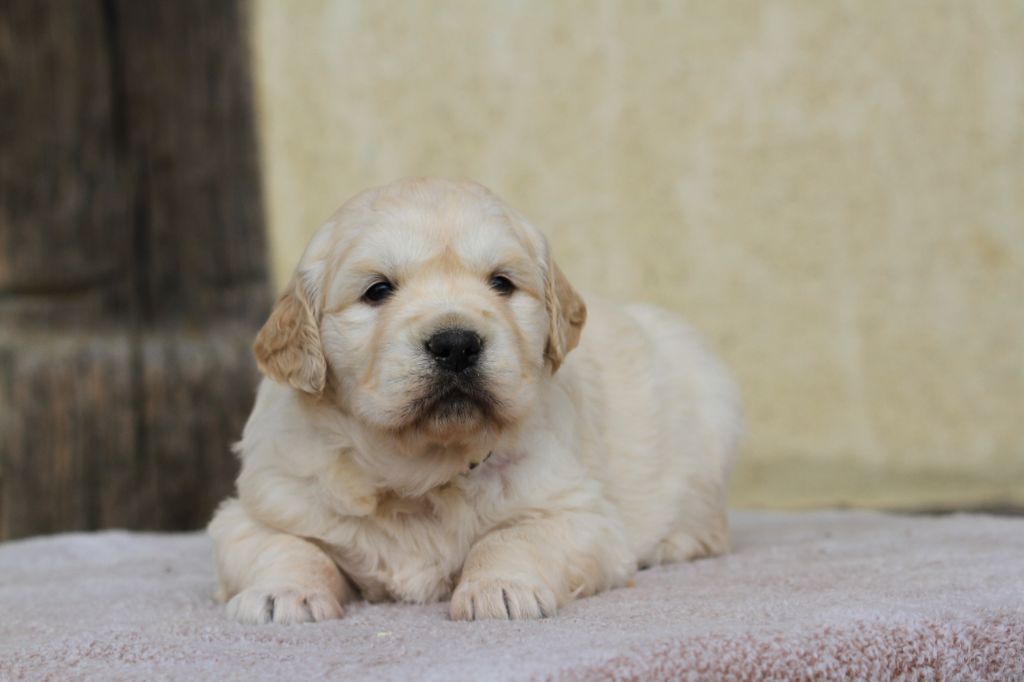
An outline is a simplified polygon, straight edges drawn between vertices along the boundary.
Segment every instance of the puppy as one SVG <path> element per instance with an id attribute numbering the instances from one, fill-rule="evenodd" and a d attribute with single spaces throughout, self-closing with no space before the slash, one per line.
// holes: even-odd
<path id="1" fill-rule="evenodd" d="M 210 525 L 221 589 L 230 617 L 245 623 L 290 623 L 338 618 L 357 592 L 370 601 L 389 599 L 417 603 L 450 599 L 449 616 L 459 620 L 549 617 L 570 600 L 621 585 L 640 567 L 719 554 L 729 546 L 724 491 L 740 432 L 740 407 L 735 385 L 691 329 L 662 310 L 646 305 L 617 306 L 591 299 L 589 309 L 552 258 L 546 239 L 528 221 L 478 184 L 421 178 L 370 189 L 350 200 L 315 234 L 253 346 L 263 380 L 237 451 L 243 461 L 235 498 L 222 503 Z"/>

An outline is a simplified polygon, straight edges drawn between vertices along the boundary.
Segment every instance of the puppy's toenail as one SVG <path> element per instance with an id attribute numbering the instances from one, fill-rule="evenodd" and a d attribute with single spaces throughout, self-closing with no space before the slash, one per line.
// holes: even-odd
<path id="1" fill-rule="evenodd" d="M 502 588 L 502 595 L 504 606 L 508 620 L 512 619 L 510 604 L 508 595 L 506 590 Z"/>

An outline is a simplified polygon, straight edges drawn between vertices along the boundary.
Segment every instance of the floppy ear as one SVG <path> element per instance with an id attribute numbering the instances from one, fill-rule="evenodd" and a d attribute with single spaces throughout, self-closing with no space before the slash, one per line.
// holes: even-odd
<path id="1" fill-rule="evenodd" d="M 319 330 L 319 315 L 300 274 L 297 272 L 275 305 L 267 321 L 257 335 L 253 348 L 260 371 L 277 382 L 288 384 L 301 391 L 316 396 L 322 395 L 326 380 L 326 361 L 322 348 Z"/>
<path id="2" fill-rule="evenodd" d="M 584 301 L 549 255 L 547 259 L 547 267 L 545 277 L 545 298 L 549 319 L 549 334 L 545 354 L 546 361 L 550 362 L 552 375 L 557 371 L 565 357 L 578 343 L 587 315 L 587 310 Z"/>

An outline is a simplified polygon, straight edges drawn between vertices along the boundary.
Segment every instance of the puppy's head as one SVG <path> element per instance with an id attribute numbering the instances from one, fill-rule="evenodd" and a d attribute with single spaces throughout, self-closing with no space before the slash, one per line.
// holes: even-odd
<path id="1" fill-rule="evenodd" d="M 388 432 L 420 435 L 443 442 L 480 431 L 498 432 L 524 418 L 534 402 L 538 383 L 557 370 L 566 354 L 576 346 L 587 313 L 583 302 L 552 259 L 543 235 L 479 184 L 437 180 L 408 180 L 363 192 L 351 200 L 313 237 L 292 279 L 257 338 L 254 349 L 261 371 L 271 378 L 312 396 L 329 395 L 366 425 Z"/>

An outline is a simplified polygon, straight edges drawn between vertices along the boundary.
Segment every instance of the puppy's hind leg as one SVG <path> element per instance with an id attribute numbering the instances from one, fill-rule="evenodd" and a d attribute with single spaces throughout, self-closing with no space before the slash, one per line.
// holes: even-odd
<path id="1" fill-rule="evenodd" d="M 268 528 L 252 518 L 238 500 L 230 499 L 221 505 L 208 529 L 214 543 L 214 551 L 220 585 L 219 599 L 228 600 L 227 611 L 230 618 L 245 623 L 298 623 L 340 618 L 343 614 L 342 604 L 351 596 L 349 586 L 336 565 L 320 548 L 304 539 Z"/>
<path id="2" fill-rule="evenodd" d="M 720 514 L 706 525 L 698 529 L 686 524 L 680 524 L 654 546 L 650 554 L 642 559 L 641 565 L 645 567 L 686 561 L 723 554 L 729 551 L 729 540 L 728 523 L 724 514 Z"/>

